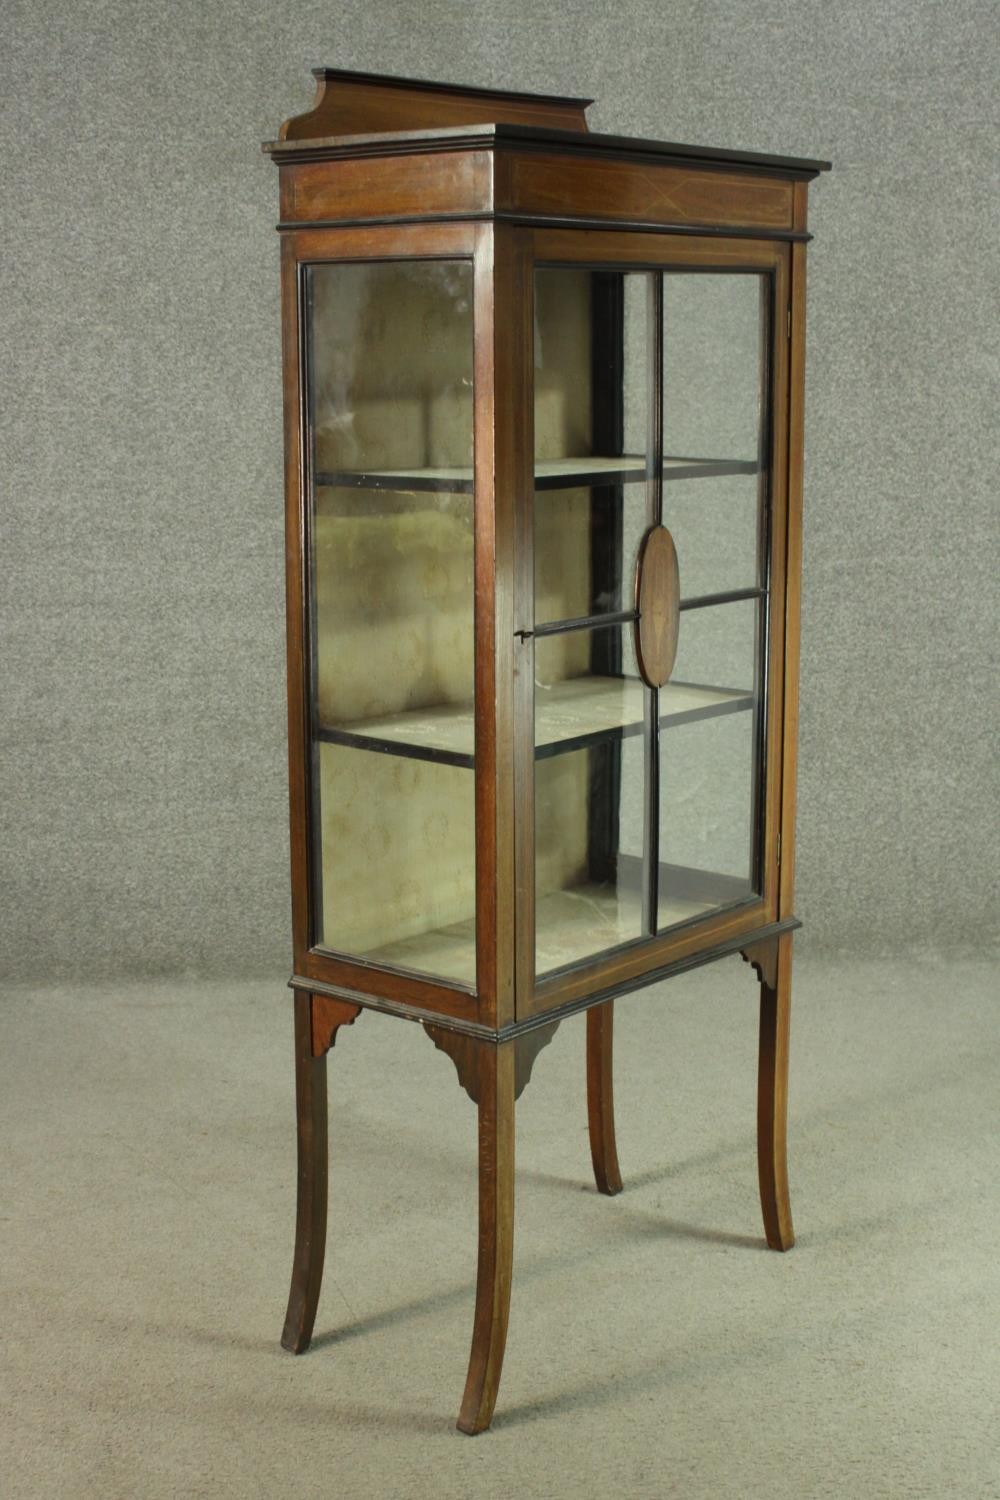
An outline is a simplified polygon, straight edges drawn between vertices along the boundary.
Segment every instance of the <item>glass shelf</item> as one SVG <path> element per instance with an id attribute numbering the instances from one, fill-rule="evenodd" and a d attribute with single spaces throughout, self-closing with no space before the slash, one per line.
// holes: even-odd
<path id="1" fill-rule="evenodd" d="M 536 697 L 536 760 L 607 741 L 640 734 L 643 730 L 645 689 L 639 680 L 586 675 L 539 688 Z M 429 707 L 337 726 L 320 726 L 316 735 L 322 741 L 462 767 L 474 766 L 474 729 L 471 705 L 454 704 Z M 671 681 L 660 692 L 660 727 L 665 728 L 753 708 L 753 694 L 747 690 Z"/>
<path id="2" fill-rule="evenodd" d="M 451 493 L 473 493 L 474 475 L 472 467 L 439 467 L 420 469 L 376 469 L 361 471 L 320 471 L 314 476 L 317 487 L 343 488 L 348 487 L 409 492 L 428 491 Z M 625 455 L 612 457 L 587 456 L 538 461 L 535 467 L 535 487 L 537 491 L 644 482 L 647 476 L 646 461 L 642 456 Z M 668 456 L 663 459 L 663 479 L 672 480 L 758 473 L 758 462 L 697 457 Z"/>

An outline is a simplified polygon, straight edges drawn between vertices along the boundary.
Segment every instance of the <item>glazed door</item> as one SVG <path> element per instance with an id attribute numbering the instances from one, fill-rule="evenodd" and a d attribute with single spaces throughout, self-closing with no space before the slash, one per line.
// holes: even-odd
<path id="1" fill-rule="evenodd" d="M 589 235 L 560 235 L 581 257 L 534 268 L 534 479 L 532 624 L 522 647 L 531 654 L 534 884 L 531 911 L 537 996 L 565 999 L 567 983 L 598 988 L 602 972 L 652 966 L 652 949 L 663 952 L 733 920 L 756 924 L 774 896 L 769 864 L 775 736 L 768 734 L 776 500 L 776 312 L 784 293 L 784 247 L 767 246 L 720 255 L 718 246 L 674 241 L 652 265 L 649 237 L 599 236 L 628 249 L 628 264 L 587 257 Z"/>

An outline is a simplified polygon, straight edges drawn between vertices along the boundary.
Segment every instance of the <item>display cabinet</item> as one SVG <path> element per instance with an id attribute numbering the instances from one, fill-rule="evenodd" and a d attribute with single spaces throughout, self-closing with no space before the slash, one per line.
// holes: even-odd
<path id="1" fill-rule="evenodd" d="M 594 1172 L 601 1192 L 620 1191 L 612 1102 L 612 1017 L 615 998 L 726 954 L 748 958 L 760 983 L 758 1161 L 766 1242 L 781 1251 L 793 1244 L 784 1153 L 793 897 L 807 183 L 825 163 L 590 134 L 583 100 L 469 89 L 321 69 L 314 110 L 287 121 L 268 150 L 280 170 L 286 456 L 289 744 L 299 1173 L 297 1234 L 284 1346 L 299 1353 L 310 1341 L 325 1255 L 327 1149 L 326 1056 L 340 1026 L 366 1012 L 416 1021 L 451 1061 L 478 1110 L 479 1252 L 472 1353 L 458 1426 L 470 1434 L 490 1425 L 502 1363 L 511 1278 L 515 1102 L 560 1022 L 587 1012 L 586 1094 Z"/>

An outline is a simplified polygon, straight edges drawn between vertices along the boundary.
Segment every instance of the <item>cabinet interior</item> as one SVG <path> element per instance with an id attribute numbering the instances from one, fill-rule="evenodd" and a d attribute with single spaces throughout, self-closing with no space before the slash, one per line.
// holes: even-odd
<path id="1" fill-rule="evenodd" d="M 314 841 L 317 940 L 321 947 L 471 985 L 475 983 L 475 890 L 473 676 L 472 267 L 467 261 L 398 261 L 314 266 L 307 281 L 312 488 L 312 614 Z M 625 626 L 551 634 L 536 641 L 536 965 L 540 973 L 642 936 L 643 785 L 647 704 Z M 535 440 L 536 486 L 534 550 L 536 626 L 586 618 L 611 605 L 628 611 L 633 550 L 647 523 L 650 459 L 645 451 L 625 451 L 644 425 L 624 394 L 618 434 L 601 444 L 599 409 L 610 393 L 595 388 L 595 274 L 559 268 L 536 274 Z M 697 846 L 679 861 L 671 845 L 692 811 L 677 795 L 662 802 L 660 846 L 672 855 L 662 866 L 657 923 L 661 928 L 746 896 L 750 885 L 738 869 L 708 870 Z M 661 747 L 712 720 L 738 723 L 728 734 L 741 745 L 755 733 L 753 660 L 740 680 L 681 674 L 660 692 L 656 717 Z M 741 484 L 736 506 L 755 493 L 760 455 L 668 452 L 662 463 L 663 491 L 707 496 Z M 611 532 L 616 532 L 620 575 L 611 592 L 596 587 Z"/>

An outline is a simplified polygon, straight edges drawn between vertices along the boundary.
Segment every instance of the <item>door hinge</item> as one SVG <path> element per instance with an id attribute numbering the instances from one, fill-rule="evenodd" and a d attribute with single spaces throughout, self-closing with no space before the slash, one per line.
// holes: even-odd
<path id="1" fill-rule="evenodd" d="M 782 856 L 782 838 L 780 832 L 777 837 L 776 846 L 776 865 L 780 868 Z"/>

